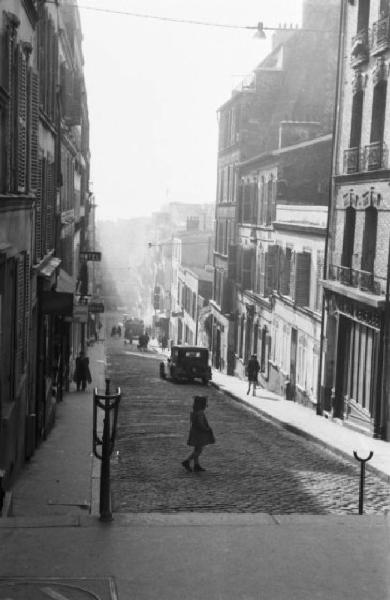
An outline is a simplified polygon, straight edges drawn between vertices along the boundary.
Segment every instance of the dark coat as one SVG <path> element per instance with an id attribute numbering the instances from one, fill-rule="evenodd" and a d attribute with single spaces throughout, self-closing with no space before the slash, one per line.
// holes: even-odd
<path id="1" fill-rule="evenodd" d="M 257 381 L 258 373 L 260 369 L 260 366 L 256 358 L 252 358 L 248 360 L 247 371 L 248 380 L 251 381 Z"/>
<path id="2" fill-rule="evenodd" d="M 191 426 L 187 443 L 190 446 L 203 446 L 215 443 L 215 438 L 212 429 L 209 425 L 203 410 L 199 410 L 191 413 L 190 417 L 191 421 Z"/>
<path id="3" fill-rule="evenodd" d="M 74 375 L 73 380 L 77 383 L 83 381 L 88 381 L 90 384 L 92 380 L 89 366 L 89 357 L 82 357 L 78 356 L 76 359 L 76 363 Z"/>

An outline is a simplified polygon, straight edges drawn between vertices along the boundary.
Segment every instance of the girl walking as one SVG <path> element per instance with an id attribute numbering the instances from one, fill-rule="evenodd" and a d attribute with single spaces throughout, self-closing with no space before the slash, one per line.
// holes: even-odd
<path id="1" fill-rule="evenodd" d="M 194 396 L 193 409 L 190 415 L 190 419 L 191 425 L 187 444 L 194 447 L 194 449 L 187 459 L 182 462 L 183 467 L 189 472 L 193 471 L 196 472 L 205 471 L 205 469 L 199 465 L 199 457 L 205 445 L 216 443 L 212 429 L 208 423 L 204 411 L 207 405 L 207 396 Z M 192 470 L 190 463 L 193 460 L 194 465 Z"/>

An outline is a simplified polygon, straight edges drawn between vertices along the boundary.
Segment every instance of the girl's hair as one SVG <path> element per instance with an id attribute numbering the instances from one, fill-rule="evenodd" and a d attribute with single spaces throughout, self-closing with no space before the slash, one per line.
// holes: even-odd
<path id="1" fill-rule="evenodd" d="M 203 410 L 206 406 L 207 402 L 207 396 L 194 396 L 193 409 L 195 411 L 199 410 Z"/>

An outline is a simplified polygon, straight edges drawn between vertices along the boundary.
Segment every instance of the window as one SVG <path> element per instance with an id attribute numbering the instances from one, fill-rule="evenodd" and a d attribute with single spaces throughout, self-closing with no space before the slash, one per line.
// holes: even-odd
<path id="1" fill-rule="evenodd" d="M 357 33 L 368 29 L 369 24 L 370 6 L 370 0 L 359 0 L 358 10 L 357 29 Z"/>
<path id="2" fill-rule="evenodd" d="M 382 80 L 375 86 L 374 90 L 373 105 L 372 110 L 371 133 L 370 139 L 371 143 L 378 142 L 383 142 L 385 121 L 387 88 L 387 81 Z"/>
<path id="3" fill-rule="evenodd" d="M 297 384 L 304 390 L 306 390 L 307 384 L 307 371 L 308 361 L 307 342 L 305 337 L 301 336 L 300 335 L 298 344 L 297 361 Z"/>
<path id="4" fill-rule="evenodd" d="M 266 221 L 266 225 L 271 225 L 272 221 L 274 217 L 273 215 L 274 213 L 274 193 L 273 195 L 274 183 L 272 176 L 271 178 L 267 184 L 267 202 Z"/>
<path id="5" fill-rule="evenodd" d="M 345 212 L 345 218 L 344 233 L 342 254 L 341 261 L 341 265 L 348 268 L 352 268 L 352 259 L 354 248 L 355 227 L 356 221 L 356 210 L 352 207 L 348 207 Z"/>
<path id="6" fill-rule="evenodd" d="M 293 298 L 297 306 L 309 306 L 310 302 L 311 259 L 311 254 L 308 252 L 297 252 L 295 255 L 294 268 L 292 269 L 290 285 L 292 286 Z"/>
<path id="7" fill-rule="evenodd" d="M 359 91 L 358 93 L 354 94 L 353 98 L 352 109 L 351 127 L 350 138 L 350 148 L 355 148 L 360 146 L 361 140 L 362 121 L 363 107 L 363 97 L 364 99 L 363 91 Z"/>
<path id="8" fill-rule="evenodd" d="M 375 207 L 370 206 L 365 211 L 365 219 L 363 239 L 361 263 L 361 270 L 373 273 L 374 269 L 374 264 L 376 252 L 377 228 L 378 215 Z"/>

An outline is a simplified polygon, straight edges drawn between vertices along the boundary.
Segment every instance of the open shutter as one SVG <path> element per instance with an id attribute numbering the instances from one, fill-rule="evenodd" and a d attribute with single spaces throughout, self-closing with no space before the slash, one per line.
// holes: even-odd
<path id="1" fill-rule="evenodd" d="M 242 283 L 243 289 L 247 290 L 251 289 L 251 285 L 252 263 L 252 256 L 253 254 L 251 250 L 244 250 L 243 255 L 243 279 Z"/>
<path id="2" fill-rule="evenodd" d="M 228 248 L 228 278 L 231 280 L 235 281 L 236 277 L 237 254 L 237 245 L 233 244 L 230 244 Z"/>
<path id="3" fill-rule="evenodd" d="M 42 217 L 43 213 L 42 190 L 42 168 L 43 160 L 38 158 L 37 167 L 37 180 L 36 199 L 35 222 L 35 263 L 39 262 L 42 256 Z"/>
<path id="4" fill-rule="evenodd" d="M 310 300 L 310 282 L 311 260 L 311 254 L 307 252 L 296 253 L 296 262 L 295 293 L 295 303 L 299 306 L 309 306 Z"/>
<path id="5" fill-rule="evenodd" d="M 46 226 L 46 244 L 47 250 L 51 250 L 54 246 L 54 225 L 55 203 L 56 199 L 55 176 L 55 163 L 47 164 L 47 196 L 46 219 L 47 219 Z"/>
<path id="6" fill-rule="evenodd" d="M 290 288 L 290 296 L 292 297 L 293 301 L 295 301 L 296 293 L 296 252 L 292 252 L 291 256 L 290 265 L 290 278 L 289 282 Z"/>
<path id="7" fill-rule="evenodd" d="M 264 251 L 261 251 L 259 257 L 259 291 L 260 295 L 264 296 L 265 294 L 265 279 L 266 259 L 266 255 Z"/>
<path id="8" fill-rule="evenodd" d="M 271 245 L 268 249 L 266 263 L 266 283 L 265 281 L 266 295 L 271 294 L 277 287 L 278 276 L 279 258 L 279 245 Z"/>
<path id="9" fill-rule="evenodd" d="M 38 139 L 39 131 L 39 79 L 37 73 L 30 69 L 29 77 L 30 81 L 29 108 L 29 153 L 30 157 L 29 172 L 29 181 L 30 189 L 35 192 L 38 188 L 39 184 L 38 180 L 39 176 L 38 153 L 39 149 Z"/>
<path id="10" fill-rule="evenodd" d="M 321 286 L 320 281 L 323 277 L 324 259 L 324 252 L 318 250 L 317 255 L 317 272 L 316 277 L 317 275 L 316 288 L 316 310 L 319 311 L 322 309 L 322 297 L 323 291 Z"/>
<path id="11" fill-rule="evenodd" d="M 22 192 L 26 190 L 27 169 L 27 68 L 25 56 L 19 44 L 16 49 L 16 93 L 17 107 L 15 123 L 15 151 L 16 173 L 16 180 L 17 190 Z"/>

